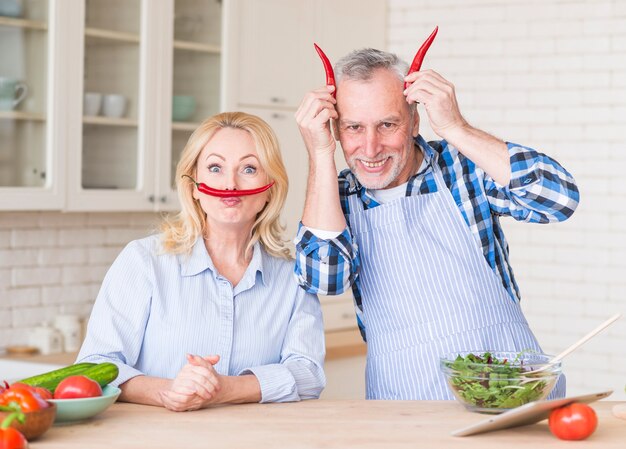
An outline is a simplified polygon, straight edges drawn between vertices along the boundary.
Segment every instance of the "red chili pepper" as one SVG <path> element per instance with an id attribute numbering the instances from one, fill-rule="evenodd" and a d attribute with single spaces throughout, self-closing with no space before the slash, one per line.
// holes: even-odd
<path id="1" fill-rule="evenodd" d="M 326 84 L 335 87 L 335 90 L 331 94 L 334 98 L 336 95 L 336 86 L 334 73 L 332 65 L 330 61 L 326 55 L 318 45 L 314 43 L 314 46 L 321 60 L 322 60 L 326 76 Z"/>
<path id="2" fill-rule="evenodd" d="M 422 63 L 426 53 L 431 45 L 438 31 L 438 26 L 436 26 L 434 30 L 418 50 L 414 57 L 408 72 L 407 75 L 420 70 Z M 404 86 L 405 90 L 408 86 L 408 83 L 406 81 Z"/>
<path id="3" fill-rule="evenodd" d="M 210 187 L 203 183 L 198 183 L 191 177 L 187 175 L 183 175 L 183 177 L 188 177 L 195 184 L 199 191 L 205 194 L 217 197 L 225 198 L 228 197 L 235 197 L 251 195 L 261 193 L 267 190 L 273 186 L 275 182 L 273 181 L 266 185 L 255 189 L 239 190 L 223 190 L 217 189 Z"/>

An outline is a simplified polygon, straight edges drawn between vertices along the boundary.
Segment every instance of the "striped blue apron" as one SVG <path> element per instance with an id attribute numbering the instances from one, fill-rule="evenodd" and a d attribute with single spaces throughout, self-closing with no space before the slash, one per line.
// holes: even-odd
<path id="1" fill-rule="evenodd" d="M 439 167 L 433 163 L 438 192 L 406 197 L 366 210 L 356 194 L 349 197 L 351 231 L 359 248 L 361 258 L 360 289 L 363 300 L 363 316 L 367 337 L 366 397 L 370 399 L 425 400 L 454 399 L 439 368 L 439 356 L 446 354 L 467 351 L 499 350 L 504 351 L 541 350 L 517 302 L 511 299 L 498 277 L 490 267 L 445 184 Z M 565 380 L 562 375 L 550 397 L 562 397 L 565 393 Z"/>

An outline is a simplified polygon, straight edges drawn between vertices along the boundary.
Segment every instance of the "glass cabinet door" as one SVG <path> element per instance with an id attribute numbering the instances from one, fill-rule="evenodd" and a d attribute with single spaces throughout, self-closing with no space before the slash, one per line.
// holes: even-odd
<path id="1" fill-rule="evenodd" d="M 175 175 L 176 165 L 187 141 L 192 133 L 204 119 L 219 112 L 220 108 L 221 33 L 222 2 L 218 0 L 175 0 L 174 5 L 173 60 L 171 114 L 171 158 L 167 178 L 172 190 L 175 189 Z"/>
<path id="2" fill-rule="evenodd" d="M 48 1 L 44 0 L 0 0 L 0 189 L 7 187 L 34 188 L 48 187 L 51 181 L 48 175 L 52 159 L 49 155 L 47 140 L 47 128 L 46 111 L 48 100 Z"/>
<path id="3" fill-rule="evenodd" d="M 136 190 L 140 181 L 139 134 L 138 130 L 141 27 L 142 0 L 85 0 L 85 23 L 83 93 L 81 187 L 86 190 L 108 189 Z"/>

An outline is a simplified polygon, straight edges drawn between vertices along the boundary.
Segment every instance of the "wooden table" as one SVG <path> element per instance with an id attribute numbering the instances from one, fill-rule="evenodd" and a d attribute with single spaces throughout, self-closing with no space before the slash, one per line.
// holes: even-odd
<path id="1" fill-rule="evenodd" d="M 446 448 L 453 447 L 466 449 L 505 448 L 603 448 L 626 448 L 626 421 L 615 418 L 610 411 L 617 402 L 604 401 L 593 403 L 599 418 L 599 427 L 590 438 L 582 442 L 563 442 L 550 434 L 546 421 L 533 425 L 462 438 L 449 436 L 451 431 L 485 419 L 486 415 L 470 414 L 457 402 L 403 401 L 335 401 L 314 400 L 297 403 L 235 405 L 182 413 L 169 412 L 163 408 L 117 403 L 101 414 L 83 423 L 53 427 L 37 441 L 31 443 L 31 449 L 168 448 L 252 448 L 342 448 Z"/>

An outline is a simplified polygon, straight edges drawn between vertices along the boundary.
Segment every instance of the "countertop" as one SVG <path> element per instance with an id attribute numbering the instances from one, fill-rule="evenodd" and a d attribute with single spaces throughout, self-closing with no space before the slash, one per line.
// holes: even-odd
<path id="1" fill-rule="evenodd" d="M 38 440 L 31 443 L 31 449 L 168 448 L 353 448 L 443 448 L 456 447 L 466 449 L 513 448 L 623 448 L 626 440 L 626 421 L 614 417 L 610 409 L 619 402 L 601 401 L 592 404 L 598 415 L 599 425 L 595 433 L 587 440 L 580 442 L 567 442 L 559 440 L 550 433 L 546 421 L 532 425 L 462 438 L 449 436 L 451 431 L 485 419 L 488 415 L 481 415 L 468 412 L 456 401 L 336 401 L 313 400 L 297 403 L 232 405 L 181 413 L 171 412 L 162 408 L 122 403 L 116 403 L 103 413 L 83 423 L 54 426 Z"/>
<path id="2" fill-rule="evenodd" d="M 367 346 L 363 341 L 357 328 L 334 331 L 329 331 L 325 333 L 326 339 L 326 360 L 331 360 L 356 356 L 365 355 L 367 351 Z M 11 355 L 5 354 L 0 357 L 9 360 L 18 360 L 26 362 L 43 363 L 62 365 L 68 365 L 74 363 L 78 354 L 77 352 L 69 352 L 64 353 L 45 355 L 38 354 L 16 355 Z"/>

